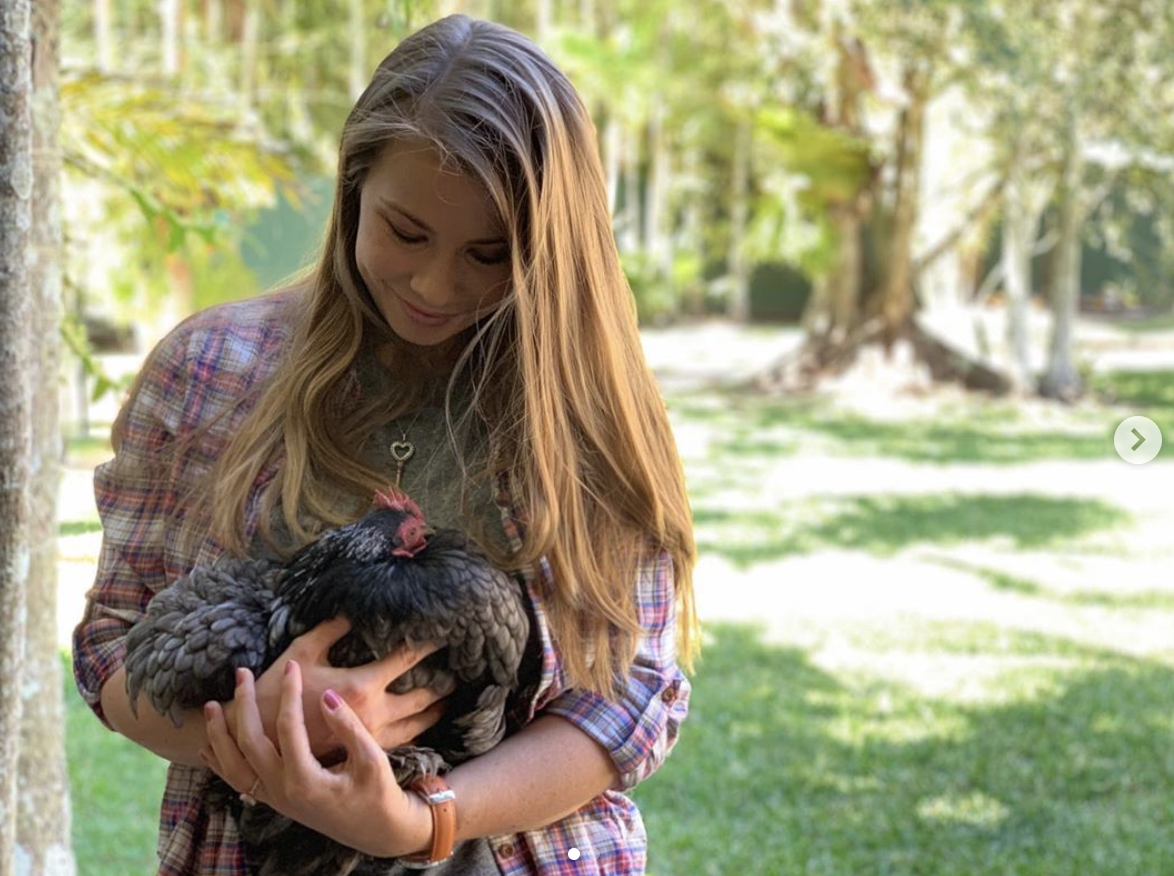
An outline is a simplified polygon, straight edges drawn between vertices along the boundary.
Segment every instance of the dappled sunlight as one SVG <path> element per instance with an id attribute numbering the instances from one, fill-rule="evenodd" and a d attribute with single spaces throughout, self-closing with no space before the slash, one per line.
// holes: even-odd
<path id="1" fill-rule="evenodd" d="M 1011 810 L 1002 802 L 980 792 L 974 792 L 964 795 L 942 795 L 920 801 L 917 807 L 917 813 L 923 820 L 931 822 L 951 822 L 986 829 L 994 828 L 1011 816 Z"/>
<path id="2" fill-rule="evenodd" d="M 805 647 L 781 641 L 761 623 L 713 623 L 693 692 L 691 732 L 682 735 L 675 757 L 690 768 L 669 770 L 635 792 L 646 807 L 648 826 L 672 846 L 699 850 L 724 847 L 722 873 L 810 873 L 811 862 L 833 858 L 842 873 L 900 872 L 958 876 L 980 872 L 1077 873 L 1094 855 L 1103 873 L 1160 873 L 1173 858 L 1165 821 L 1174 765 L 1164 754 L 1174 722 L 1174 669 L 1124 657 L 1096 661 L 1082 647 L 1058 659 L 1051 649 L 1073 651 L 1067 642 L 1038 639 L 1019 667 L 1007 662 L 1002 684 L 989 686 L 986 697 L 937 695 L 889 675 L 889 666 L 826 666 Z M 711 813 L 736 810 L 747 842 L 730 842 L 729 824 Z M 703 807 L 671 806 L 673 800 L 705 800 Z M 906 646 L 917 643 L 916 629 L 906 635 Z"/>

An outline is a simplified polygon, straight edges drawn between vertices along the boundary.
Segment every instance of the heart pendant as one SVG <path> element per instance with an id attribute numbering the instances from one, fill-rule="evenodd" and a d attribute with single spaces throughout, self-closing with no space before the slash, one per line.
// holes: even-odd
<path id="1" fill-rule="evenodd" d="M 405 462 L 413 456 L 414 452 L 414 446 L 411 442 L 405 441 L 396 441 L 391 444 L 389 449 L 392 456 L 395 461 L 401 463 Z"/>

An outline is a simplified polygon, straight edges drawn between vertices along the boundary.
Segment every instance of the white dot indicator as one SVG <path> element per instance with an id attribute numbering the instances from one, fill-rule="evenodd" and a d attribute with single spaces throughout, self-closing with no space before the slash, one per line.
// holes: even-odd
<path id="1" fill-rule="evenodd" d="M 573 847 L 568 851 L 568 856 L 570 860 L 574 861 L 579 859 L 581 853 L 577 848 Z"/>

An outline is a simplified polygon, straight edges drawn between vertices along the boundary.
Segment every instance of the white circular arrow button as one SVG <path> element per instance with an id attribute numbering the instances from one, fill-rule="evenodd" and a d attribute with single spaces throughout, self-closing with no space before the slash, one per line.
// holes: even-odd
<path id="1" fill-rule="evenodd" d="M 1156 423 L 1145 416 L 1133 416 L 1121 421 L 1114 434 L 1114 446 L 1119 456 L 1129 464 L 1144 464 L 1154 459 L 1160 451 L 1162 444 L 1162 434 Z"/>

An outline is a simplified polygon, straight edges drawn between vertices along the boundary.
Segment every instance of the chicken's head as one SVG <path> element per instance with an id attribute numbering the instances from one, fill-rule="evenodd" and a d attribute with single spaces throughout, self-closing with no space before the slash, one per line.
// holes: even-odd
<path id="1" fill-rule="evenodd" d="M 428 536 L 433 534 L 434 530 L 428 525 L 417 503 L 406 494 L 393 486 L 389 486 L 386 490 L 376 492 L 373 504 L 375 508 L 398 512 L 401 517 L 397 525 L 393 541 L 395 545 L 392 551 L 393 555 L 403 557 L 413 557 L 426 546 Z"/>

